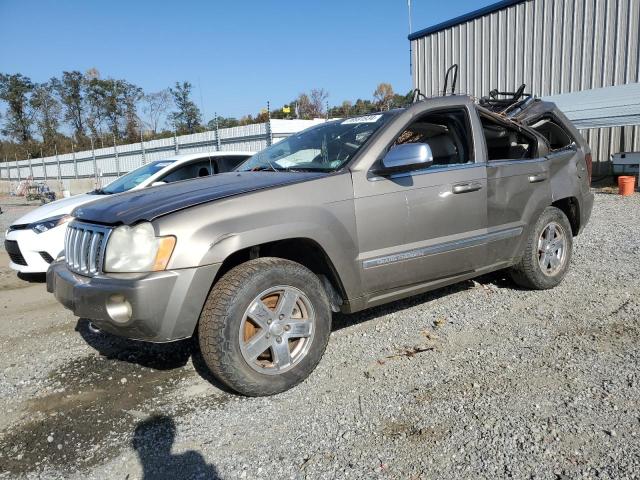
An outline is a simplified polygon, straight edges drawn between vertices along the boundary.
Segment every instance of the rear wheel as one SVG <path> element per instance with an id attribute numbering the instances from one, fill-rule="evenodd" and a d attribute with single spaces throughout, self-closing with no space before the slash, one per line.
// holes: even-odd
<path id="1" fill-rule="evenodd" d="M 511 268 L 511 276 L 517 284 L 526 288 L 537 289 L 551 289 L 561 283 L 568 270 L 572 253 L 572 244 L 573 240 L 571 226 L 567 217 L 560 209 L 553 207 L 547 207 L 541 215 L 529 235 L 523 256 L 519 263 Z"/>
<path id="2" fill-rule="evenodd" d="M 201 315 L 198 330 L 199 343 L 204 360 L 216 378 L 234 390 L 249 396 L 271 395 L 291 388 L 305 379 L 314 369 L 324 353 L 331 329 L 331 312 L 325 292 L 317 276 L 300 264 L 287 260 L 275 258 L 260 258 L 242 264 L 231 270 L 218 281 L 211 291 Z"/>

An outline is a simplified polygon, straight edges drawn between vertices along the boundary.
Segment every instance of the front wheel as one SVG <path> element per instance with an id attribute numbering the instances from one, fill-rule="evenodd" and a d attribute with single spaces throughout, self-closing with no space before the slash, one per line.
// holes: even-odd
<path id="1" fill-rule="evenodd" d="M 244 263 L 232 269 L 221 278 L 211 290 L 199 321 L 198 335 L 201 352 L 207 365 L 216 378 L 235 391 L 250 396 L 272 395 L 290 389 L 308 377 L 321 359 L 328 341 L 331 329 L 331 310 L 323 287 L 317 276 L 300 264 L 279 258 L 259 258 Z"/>
<path id="2" fill-rule="evenodd" d="M 517 284 L 526 288 L 537 289 L 550 289 L 561 283 L 568 270 L 572 253 L 573 238 L 571 226 L 567 217 L 560 209 L 553 207 L 547 207 L 540 216 L 528 237 L 523 256 L 519 263 L 512 267 L 510 272 L 513 279 Z"/>

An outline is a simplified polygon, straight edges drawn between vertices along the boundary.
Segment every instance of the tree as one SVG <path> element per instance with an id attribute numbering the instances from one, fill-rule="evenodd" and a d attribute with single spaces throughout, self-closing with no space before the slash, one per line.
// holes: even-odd
<path id="1" fill-rule="evenodd" d="M 388 110 L 390 109 L 394 99 L 394 92 L 391 84 L 387 83 L 379 83 L 373 94 L 374 99 L 377 106 L 380 110 Z"/>
<path id="2" fill-rule="evenodd" d="M 169 88 L 177 111 L 173 112 L 170 116 L 176 130 L 181 133 L 194 133 L 201 122 L 201 115 L 200 111 L 194 102 L 190 99 L 192 86 L 189 82 L 186 81 L 181 84 L 177 81 L 174 88 Z"/>
<path id="3" fill-rule="evenodd" d="M 2 132 L 8 136 L 23 144 L 29 143 L 32 139 L 31 129 L 33 120 L 29 107 L 28 96 L 34 88 L 33 84 L 29 78 L 19 74 L 0 74 L 0 99 L 5 101 L 8 105 L 8 110 L 5 115 L 6 118 Z"/>
<path id="4" fill-rule="evenodd" d="M 217 116 L 218 124 L 218 128 L 222 129 L 223 128 L 229 128 L 239 126 L 240 124 L 239 120 L 233 117 L 229 117 Z M 216 127 L 216 118 L 212 118 L 208 123 L 206 127 L 213 131 Z"/>
<path id="5" fill-rule="evenodd" d="M 102 136 L 102 127 L 104 116 L 102 85 L 100 80 L 96 78 L 86 81 L 86 95 L 85 99 L 86 109 L 86 124 L 93 139 Z"/>
<path id="6" fill-rule="evenodd" d="M 300 94 L 295 102 L 296 106 L 296 113 L 298 118 L 309 119 L 320 117 L 324 115 L 324 106 L 329 95 L 327 91 L 323 89 L 312 89 L 309 94 L 303 93 Z"/>
<path id="7" fill-rule="evenodd" d="M 162 119 L 166 117 L 168 111 L 171 106 L 172 101 L 172 97 L 168 88 L 160 91 L 143 95 L 141 100 L 142 104 L 142 111 L 144 115 L 144 124 L 154 135 L 158 132 Z"/>
<path id="8" fill-rule="evenodd" d="M 329 95 L 327 91 L 323 89 L 312 89 L 309 96 L 311 107 L 312 107 L 313 117 L 319 117 L 323 116 L 324 112 L 324 108 Z"/>
<path id="9" fill-rule="evenodd" d="M 352 105 L 351 101 L 347 100 L 345 100 L 344 102 L 343 100 L 341 107 L 340 106 L 341 112 L 341 116 L 346 117 L 350 116 L 353 105 Z"/>
<path id="10" fill-rule="evenodd" d="M 49 154 L 53 152 L 56 138 L 58 134 L 58 130 L 62 108 L 60 103 L 55 96 L 55 91 L 53 79 L 51 81 L 35 85 L 30 100 L 30 105 L 34 113 L 35 120 L 38 130 L 43 142 L 42 146 L 45 153 Z"/>
<path id="11" fill-rule="evenodd" d="M 84 144 L 85 134 L 85 95 L 86 81 L 81 72 L 77 71 L 65 72 L 64 71 L 61 79 L 52 79 L 52 83 L 59 96 L 64 112 L 64 120 L 71 125 L 76 142 L 80 144 Z"/>
<path id="12" fill-rule="evenodd" d="M 137 105 L 143 96 L 143 91 L 140 87 L 120 79 L 120 86 L 122 89 L 122 101 L 124 105 L 124 112 L 126 139 L 130 142 L 134 142 L 138 140 L 139 136 L 139 132 L 140 120 L 137 113 Z"/>

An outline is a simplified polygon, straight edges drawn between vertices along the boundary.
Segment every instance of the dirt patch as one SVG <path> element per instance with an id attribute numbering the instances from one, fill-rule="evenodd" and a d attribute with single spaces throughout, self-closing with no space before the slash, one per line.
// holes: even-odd
<path id="1" fill-rule="evenodd" d="M 24 415 L 26 422 L 3 431 L 0 438 L 0 460 L 5 470 L 12 474 L 21 474 L 40 470 L 41 466 L 83 469 L 90 467 L 116 455 L 128 443 L 128 436 L 139 420 L 165 408 L 160 399 L 165 399 L 184 381 L 198 375 L 190 368 L 178 368 L 166 370 L 152 369 L 135 363 L 107 359 L 102 356 L 92 355 L 72 361 L 53 371 L 49 377 L 52 393 L 29 401 Z M 212 402 L 211 398 L 196 398 L 193 407 L 200 401 Z M 180 414 L 185 412 L 186 405 L 180 405 Z"/>

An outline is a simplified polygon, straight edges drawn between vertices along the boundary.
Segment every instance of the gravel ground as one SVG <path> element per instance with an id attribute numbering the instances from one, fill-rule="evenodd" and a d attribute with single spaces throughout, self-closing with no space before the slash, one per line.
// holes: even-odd
<path id="1" fill-rule="evenodd" d="M 563 479 L 586 478 L 640 478 L 640 194 L 625 198 L 599 193 L 589 227 L 576 241 L 572 268 L 563 284 L 550 292 L 521 291 L 499 273 L 350 316 L 335 315 L 333 333 L 323 361 L 309 379 L 295 389 L 271 398 L 248 399 L 225 392 L 207 375 L 189 342 L 151 347 L 89 331 L 86 321 L 75 319 L 48 295 L 43 284 L 8 280 L 5 254 L 1 251 L 0 326 L 0 478 L 297 478 L 516 478 Z"/>

